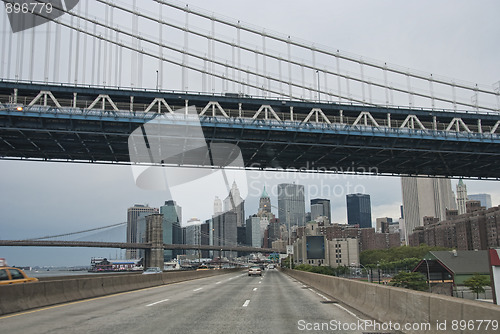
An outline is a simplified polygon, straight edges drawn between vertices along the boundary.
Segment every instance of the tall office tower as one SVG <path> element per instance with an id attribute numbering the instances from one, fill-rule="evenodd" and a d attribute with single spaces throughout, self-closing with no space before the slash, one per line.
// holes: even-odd
<path id="1" fill-rule="evenodd" d="M 260 216 L 264 214 L 265 213 L 271 213 L 271 201 L 269 196 L 266 191 L 265 187 L 265 185 L 259 201 L 259 206 L 258 215 Z"/>
<path id="2" fill-rule="evenodd" d="M 330 224 L 332 223 L 331 216 L 331 211 L 330 200 L 326 199 L 321 199 L 317 198 L 319 199 L 311 199 L 310 203 L 311 205 L 311 219 L 314 220 L 318 217 L 321 216 L 327 217 Z"/>
<path id="3" fill-rule="evenodd" d="M 458 214 L 460 215 L 466 213 L 467 192 L 467 188 L 462 179 L 460 179 L 456 187 L 457 195 L 457 202 Z"/>
<path id="4" fill-rule="evenodd" d="M 182 228 L 180 223 L 182 220 L 181 208 L 176 202 L 172 200 L 167 200 L 164 205 L 160 207 L 160 212 L 163 216 L 162 229 L 163 227 L 163 240 L 165 244 L 184 244 L 184 232 Z M 164 250 L 164 260 L 169 261 L 176 258 L 178 254 L 179 255 L 183 254 L 183 250 Z"/>
<path id="5" fill-rule="evenodd" d="M 137 222 L 140 214 L 142 213 L 153 214 L 158 212 L 157 208 L 152 208 L 146 205 L 135 204 L 133 207 L 127 209 L 127 243 L 134 243 L 139 242 L 138 237 L 138 227 Z M 126 252 L 126 257 L 129 259 L 133 259 L 138 257 L 138 249 L 127 249 Z"/>
<path id="6" fill-rule="evenodd" d="M 288 222 L 292 226 L 305 226 L 305 202 L 304 185 L 299 185 L 295 184 L 278 184 L 278 216 L 280 221 L 288 226 Z"/>
<path id="7" fill-rule="evenodd" d="M 271 211 L 271 201 L 269 196 L 266 191 L 265 187 L 265 185 L 261 196 L 259 202 L 259 209 L 257 215 L 257 216 L 260 220 L 260 235 L 261 241 L 268 226 L 270 221 L 275 218 L 274 214 Z M 248 224 L 248 220 L 247 218 L 247 222 Z"/>
<path id="8" fill-rule="evenodd" d="M 214 215 L 217 215 L 223 212 L 223 204 L 221 199 L 219 199 L 216 195 L 214 202 Z"/>
<path id="9" fill-rule="evenodd" d="M 346 195 L 347 213 L 348 225 L 354 225 L 359 224 L 359 228 L 368 228 L 372 227 L 371 214 L 371 210 L 370 195 L 357 193 L 359 194 L 350 194 Z"/>
<path id="10" fill-rule="evenodd" d="M 189 225 L 184 228 L 185 230 L 185 244 L 188 245 L 201 245 L 201 225 L 199 224 L 192 224 L 194 225 Z M 195 250 L 186 250 L 186 255 L 194 256 L 195 255 L 199 254 L 199 251 Z"/>
<path id="11" fill-rule="evenodd" d="M 441 221 L 446 219 L 446 209 L 456 209 L 456 204 L 453 200 L 453 195 L 450 179 L 438 178 L 401 177 L 404 218 L 405 228 L 404 226 L 405 239 L 408 244 L 409 239 L 408 236 L 412 234 L 414 229 L 419 226 L 423 226 L 423 217 L 427 216 L 437 218 Z"/>
<path id="12" fill-rule="evenodd" d="M 481 206 L 483 206 L 487 209 L 490 209 L 492 206 L 491 196 L 490 194 L 486 194 L 482 193 L 484 194 L 474 194 L 468 195 L 468 200 L 472 200 L 479 201 L 481 202 Z"/>
<path id="13" fill-rule="evenodd" d="M 222 214 L 213 217 L 213 246 L 233 246 L 237 245 L 237 212 L 229 211 Z M 236 252 L 224 251 L 222 255 L 229 258 L 236 257 Z M 217 256 L 218 252 L 214 251 L 213 255 Z"/>
<path id="14" fill-rule="evenodd" d="M 244 216 L 245 218 L 244 211 L 244 199 L 240 196 L 240 192 L 237 185 L 235 181 L 234 181 L 231 188 L 229 194 L 224 201 L 224 212 L 228 212 L 230 211 L 236 213 L 237 217 L 237 226 L 243 226 Z"/>
<path id="15" fill-rule="evenodd" d="M 261 218 L 256 215 L 254 215 L 249 217 L 246 221 L 246 234 L 247 242 L 246 240 L 247 245 L 251 246 L 252 247 L 261 247 L 262 239 L 263 235 L 261 232 L 260 219 Z"/>

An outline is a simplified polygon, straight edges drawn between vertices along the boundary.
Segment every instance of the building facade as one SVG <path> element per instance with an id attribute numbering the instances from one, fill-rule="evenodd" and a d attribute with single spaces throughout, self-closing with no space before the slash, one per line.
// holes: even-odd
<path id="1" fill-rule="evenodd" d="M 332 223 L 331 210 L 331 205 L 330 200 L 326 199 L 322 199 L 316 198 L 318 199 L 311 199 L 310 203 L 311 207 L 311 220 L 315 220 L 319 217 L 325 217 L 328 219 L 328 223 Z"/>
<path id="2" fill-rule="evenodd" d="M 144 214 L 148 215 L 151 214 L 158 213 L 158 209 L 150 207 L 146 205 L 135 204 L 133 207 L 127 209 L 127 243 L 133 243 L 140 242 L 138 238 L 139 237 L 138 222 L 138 217 L 142 214 L 144 218 Z M 139 257 L 138 249 L 127 249 L 126 252 L 126 258 L 130 259 L 134 259 Z"/>
<path id="3" fill-rule="evenodd" d="M 252 247 L 261 247 L 262 239 L 263 235 L 261 232 L 261 228 L 260 224 L 261 218 L 256 215 L 254 215 L 249 217 L 246 221 L 246 232 L 247 242 L 246 240 L 247 245 L 251 246 Z"/>
<path id="4" fill-rule="evenodd" d="M 233 246 L 237 245 L 237 215 L 234 211 L 229 211 L 222 214 L 213 217 L 213 227 L 212 225 L 213 233 L 213 246 Z M 230 258 L 233 258 L 237 256 L 236 252 L 222 251 L 222 256 Z"/>
<path id="5" fill-rule="evenodd" d="M 500 207 L 493 207 L 489 209 L 476 205 L 469 204 L 478 204 L 480 202 L 468 201 L 468 213 L 456 216 L 450 216 L 450 219 L 442 221 L 434 221 L 416 229 L 410 236 L 409 243 L 410 246 L 417 246 L 424 243 L 430 246 L 435 246 L 451 248 L 459 250 L 483 250 L 500 247 Z"/>
<path id="6" fill-rule="evenodd" d="M 234 181 L 228 195 L 224 200 L 224 212 L 235 212 L 237 221 L 237 226 L 244 226 L 244 219 L 245 215 L 244 210 L 244 199 L 240 196 L 240 192 L 238 187 L 235 181 Z"/>
<path id="7" fill-rule="evenodd" d="M 441 220 L 446 220 L 446 209 L 456 209 L 456 204 L 451 186 L 451 179 L 435 178 L 401 177 L 404 225 L 405 240 L 408 240 L 408 237 L 416 227 L 423 226 L 423 216 L 435 217 Z"/>
<path id="8" fill-rule="evenodd" d="M 162 220 L 163 236 L 163 242 L 166 244 L 184 244 L 185 242 L 184 231 L 181 227 L 182 215 L 182 209 L 176 202 L 172 200 L 167 200 L 164 205 L 160 207 L 160 212 L 163 216 Z M 170 261 L 177 258 L 177 255 L 180 255 L 184 253 L 182 250 L 164 250 L 164 261 Z"/>
<path id="9" fill-rule="evenodd" d="M 296 184 L 278 184 L 278 213 L 279 221 L 291 226 L 305 226 L 305 199 L 304 186 Z"/>
<path id="10" fill-rule="evenodd" d="M 480 201 L 481 205 L 482 207 L 483 205 L 486 209 L 490 209 L 492 206 L 491 196 L 492 195 L 483 193 L 484 194 L 472 194 L 468 195 L 468 200 L 473 200 Z"/>
<path id="11" fill-rule="evenodd" d="M 347 211 L 347 215 L 348 225 L 359 225 L 360 228 L 368 228 L 372 227 L 371 214 L 371 210 L 370 195 L 357 193 L 359 194 L 350 194 L 346 195 Z"/>
<path id="12" fill-rule="evenodd" d="M 458 213 L 459 215 L 467 213 L 466 212 L 466 203 L 468 198 L 467 195 L 467 188 L 462 179 L 460 179 L 456 187 L 457 197 L 456 195 L 457 201 L 457 205 Z"/>

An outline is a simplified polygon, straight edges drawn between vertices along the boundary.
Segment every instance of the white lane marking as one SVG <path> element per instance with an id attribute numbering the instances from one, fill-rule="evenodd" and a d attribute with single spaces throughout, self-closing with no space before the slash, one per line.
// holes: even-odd
<path id="1" fill-rule="evenodd" d="M 214 284 L 221 284 L 223 282 L 221 281 L 218 282 Z"/>
<path id="2" fill-rule="evenodd" d="M 263 282 L 261 281 L 257 282 L 260 284 Z"/>
<path id="3" fill-rule="evenodd" d="M 335 305 L 348 313 L 359 320 L 364 321 L 364 320 L 360 318 L 354 313 L 342 306 L 338 304 L 335 304 Z"/>
<path id="4" fill-rule="evenodd" d="M 257 289 L 258 288 L 254 288 L 253 291 L 256 291 Z"/>
<path id="5" fill-rule="evenodd" d="M 201 288 L 194 289 L 193 291 L 195 292 L 200 290 L 204 288 L 199 287 Z"/>
<path id="6" fill-rule="evenodd" d="M 251 300 L 246 300 L 242 306 L 243 307 L 247 307 L 249 305 L 250 301 Z"/>
<path id="7" fill-rule="evenodd" d="M 146 305 L 146 307 L 148 307 L 164 302 L 168 301 L 170 299 L 166 299 L 162 300 Z"/>
<path id="8" fill-rule="evenodd" d="M 308 289 L 314 293 L 327 301 L 331 301 L 330 299 L 316 291 L 310 288 Z"/>

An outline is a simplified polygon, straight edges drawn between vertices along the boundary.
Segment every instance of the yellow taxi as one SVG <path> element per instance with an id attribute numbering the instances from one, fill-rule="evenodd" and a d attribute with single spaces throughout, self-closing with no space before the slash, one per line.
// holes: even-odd
<path id="1" fill-rule="evenodd" d="M 0 267 L 0 285 L 4 285 L 22 283 L 37 282 L 38 280 L 37 278 L 29 277 L 25 274 L 23 270 L 17 268 L 9 267 Z"/>

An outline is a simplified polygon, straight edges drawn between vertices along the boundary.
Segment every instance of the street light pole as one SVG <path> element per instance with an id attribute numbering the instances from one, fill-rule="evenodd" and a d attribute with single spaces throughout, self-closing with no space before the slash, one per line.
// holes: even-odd
<path id="1" fill-rule="evenodd" d="M 425 263 L 426 261 L 427 271 L 427 275 L 428 287 L 430 293 L 431 291 L 430 275 L 429 267 L 427 259 L 424 259 Z"/>
<path id="2" fill-rule="evenodd" d="M 367 274 L 369 284 L 371 282 L 370 275 L 370 274 L 366 267 L 360 263 L 359 264 L 360 267 L 364 268 L 364 270 L 365 270 Z M 355 265 L 355 263 L 352 264 Z"/>

